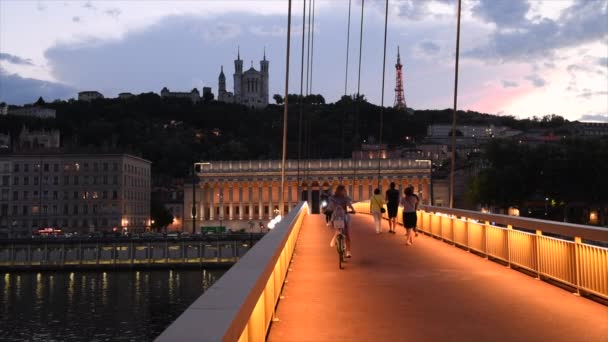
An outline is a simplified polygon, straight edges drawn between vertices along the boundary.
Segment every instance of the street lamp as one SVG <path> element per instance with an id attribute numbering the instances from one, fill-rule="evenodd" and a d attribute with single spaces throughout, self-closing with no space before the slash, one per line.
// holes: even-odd
<path id="1" fill-rule="evenodd" d="M 192 186 L 192 197 L 193 195 L 192 202 L 191 212 L 192 218 L 192 234 L 195 234 L 196 230 L 196 219 L 197 215 L 196 204 L 196 184 L 195 180 L 199 181 L 198 180 L 197 173 L 197 165 L 200 173 L 202 171 L 203 165 L 209 165 L 212 163 L 206 162 L 197 162 L 193 164 L 193 168 L 192 173 L 193 171 Z"/>

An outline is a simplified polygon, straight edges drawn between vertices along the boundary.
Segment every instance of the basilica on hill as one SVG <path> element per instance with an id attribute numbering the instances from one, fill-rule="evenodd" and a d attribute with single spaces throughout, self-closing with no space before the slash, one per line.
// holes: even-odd
<path id="1" fill-rule="evenodd" d="M 218 94 L 218 101 L 229 103 L 236 103 L 245 105 L 252 108 L 262 108 L 267 106 L 269 102 L 269 61 L 266 60 L 265 51 L 263 58 L 260 62 L 260 71 L 254 69 L 252 61 L 250 69 L 243 72 L 243 60 L 240 59 L 240 50 L 237 54 L 237 58 L 234 62 L 235 67 L 235 71 L 233 75 L 233 92 L 226 91 L 226 78 L 224 74 L 222 65 L 219 77 Z"/>

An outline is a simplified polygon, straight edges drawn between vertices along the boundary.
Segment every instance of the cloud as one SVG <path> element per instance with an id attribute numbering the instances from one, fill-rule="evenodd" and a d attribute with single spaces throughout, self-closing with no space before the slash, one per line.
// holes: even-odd
<path id="1" fill-rule="evenodd" d="M 77 91 L 72 88 L 62 84 L 44 81 L 28 78 L 24 78 L 16 74 L 10 74 L 0 68 L 0 102 L 5 102 L 10 104 L 21 105 L 28 103 L 32 103 L 42 96 L 45 100 L 50 101 L 57 99 L 65 99 L 75 97 Z"/>
<path id="2" fill-rule="evenodd" d="M 589 122 L 601 122 L 608 123 L 608 114 L 586 114 L 581 116 L 578 120 L 578 121 Z"/>
<path id="3" fill-rule="evenodd" d="M 431 16 L 437 16 L 437 14 L 433 12 L 432 8 L 434 4 L 455 5 L 456 0 L 425 0 L 423 1 L 419 0 L 401 0 L 392 8 L 388 8 L 391 14 L 394 10 L 400 17 L 414 21 L 417 21 L 425 19 Z M 374 1 L 371 5 L 377 5 L 378 8 L 382 8 L 382 13 L 384 13 L 385 3 L 384 1 Z"/>
<path id="4" fill-rule="evenodd" d="M 603 67 L 608 67 L 608 57 L 599 57 L 601 58 L 597 58 L 597 64 Z"/>
<path id="5" fill-rule="evenodd" d="M 526 6 L 519 1 L 492 1 L 486 0 L 477 4 L 477 15 L 493 22 L 498 26 L 492 33 L 486 43 L 464 52 L 462 56 L 477 59 L 489 59 L 503 61 L 527 61 L 552 56 L 558 49 L 578 46 L 591 42 L 600 41 L 608 36 L 605 19 L 608 14 L 606 1 L 592 1 L 580 0 L 562 11 L 559 18 L 555 20 L 546 18 L 530 21 L 521 16 Z M 492 8 L 495 4 L 506 14 L 504 15 Z M 508 13 L 512 13 L 512 18 L 507 17 Z"/>
<path id="6" fill-rule="evenodd" d="M 120 9 L 118 8 L 116 8 L 106 9 L 105 14 L 106 14 L 112 17 L 116 18 L 122 13 Z"/>
<path id="7" fill-rule="evenodd" d="M 72 22 L 73 22 L 77 23 L 81 21 L 81 18 L 78 16 L 73 16 L 72 18 Z"/>
<path id="8" fill-rule="evenodd" d="M 532 84 L 536 87 L 543 87 L 546 83 L 546 81 L 538 75 L 537 74 L 533 74 L 533 75 L 526 76 L 525 79 L 531 81 Z"/>
<path id="9" fill-rule="evenodd" d="M 608 95 L 608 91 L 592 91 L 589 89 L 584 89 L 583 92 L 576 96 L 578 97 L 586 99 L 590 99 L 595 96 L 606 96 Z"/>
<path id="10" fill-rule="evenodd" d="M 206 19 L 194 16 L 175 16 L 166 18 L 144 29 L 130 32 L 119 40 L 106 40 L 92 39 L 75 43 L 58 43 L 45 51 L 44 55 L 47 60 L 52 77 L 62 83 L 70 85 L 79 90 L 97 90 L 109 97 L 124 91 L 136 93 L 153 91 L 158 92 L 165 86 L 174 91 L 190 90 L 194 87 L 211 86 L 216 88 L 221 64 L 228 77 L 228 88 L 230 88 L 232 68 L 228 67 L 236 57 L 238 45 L 243 60 L 244 67 L 248 68 L 251 60 L 255 61 L 254 68 L 259 69 L 258 61 L 262 59 L 265 45 L 271 69 L 271 85 L 280 85 L 279 62 L 283 59 L 279 52 L 284 45 L 284 37 L 266 37 L 262 39 L 240 28 L 261 25 L 261 21 L 271 27 L 285 22 L 282 16 L 263 16 L 234 14 Z"/>
<path id="11" fill-rule="evenodd" d="M 92 3 L 91 1 L 89 1 L 85 2 L 82 6 L 84 8 L 95 11 L 96 9 L 96 8 Z"/>
<path id="12" fill-rule="evenodd" d="M 503 88 L 517 87 L 519 86 L 517 82 L 505 80 L 500 81 L 502 82 Z"/>
<path id="13" fill-rule="evenodd" d="M 283 26 L 275 25 L 275 26 L 267 28 L 260 26 L 253 27 L 249 28 L 250 32 L 256 35 L 261 36 L 287 37 L 286 36 L 287 34 L 287 30 L 283 24 Z M 301 33 L 301 27 L 299 32 Z"/>
<path id="14" fill-rule="evenodd" d="M 44 12 L 47 8 L 46 4 L 42 3 L 43 2 L 38 2 L 36 6 L 37 10 L 41 12 Z"/>
<path id="15" fill-rule="evenodd" d="M 527 22 L 526 15 L 530 8 L 530 4 L 525 0 L 480 0 L 477 4 L 473 6 L 471 10 L 473 15 L 482 19 L 487 22 L 493 23 L 500 27 L 514 27 L 519 25 L 523 22 Z"/>
<path id="16" fill-rule="evenodd" d="M 202 35 L 203 39 L 209 42 L 218 41 L 227 41 L 232 40 L 236 37 L 241 33 L 241 28 L 239 24 L 233 23 L 221 23 L 214 26 L 205 28 L 202 29 Z"/>
<path id="17" fill-rule="evenodd" d="M 24 58 L 6 53 L 1 53 L 0 51 L 0 60 L 4 60 L 8 62 L 13 64 L 34 66 L 32 65 L 34 65 L 31 60 L 32 59 L 24 59 Z"/>
<path id="18" fill-rule="evenodd" d="M 419 48 L 424 52 L 429 55 L 433 55 L 437 54 L 440 50 L 440 49 L 439 45 L 429 41 L 425 41 L 419 44 Z"/>

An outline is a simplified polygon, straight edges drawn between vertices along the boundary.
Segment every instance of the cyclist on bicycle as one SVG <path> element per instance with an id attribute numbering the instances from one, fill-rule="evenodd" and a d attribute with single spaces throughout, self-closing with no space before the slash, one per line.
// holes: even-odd
<path id="1" fill-rule="evenodd" d="M 329 202 L 328 209 L 335 213 L 336 211 L 344 213 L 344 227 L 343 232 L 346 238 L 345 240 L 346 244 L 346 257 L 349 258 L 351 257 L 351 248 L 349 228 L 349 216 L 347 213 L 347 208 L 350 208 L 353 215 L 356 211 L 352 205 L 352 200 L 347 196 L 346 189 L 343 185 L 338 185 L 333 196 L 330 197 Z M 332 220 L 335 219 L 335 215 L 332 214 Z M 339 206 L 342 210 L 336 210 Z"/>

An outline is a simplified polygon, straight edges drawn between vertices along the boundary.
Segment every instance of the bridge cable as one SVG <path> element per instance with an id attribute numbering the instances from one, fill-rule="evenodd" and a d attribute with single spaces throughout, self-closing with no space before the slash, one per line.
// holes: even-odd
<path id="1" fill-rule="evenodd" d="M 381 189 L 381 179 L 380 175 L 381 171 L 382 147 L 383 125 L 384 109 L 384 99 L 385 77 L 386 55 L 387 34 L 388 12 L 388 0 L 386 0 L 385 13 L 384 38 L 383 64 L 381 95 L 381 107 L 380 118 L 379 139 L 378 162 L 378 188 Z"/>
<path id="2" fill-rule="evenodd" d="M 358 145 L 360 145 L 359 128 L 360 104 L 361 99 L 360 92 L 361 66 L 362 52 L 363 30 L 364 6 L 364 0 L 362 0 L 361 5 L 360 35 L 359 48 L 359 56 L 358 77 L 357 86 L 356 103 L 354 121 L 354 126 L 355 130 L 354 134 L 355 144 L 354 149 Z M 354 200 L 355 185 L 357 169 L 356 164 L 356 159 L 351 156 L 353 164 L 353 171 L 352 192 L 351 196 Z"/>
<path id="3" fill-rule="evenodd" d="M 297 174 L 297 179 L 298 199 L 301 199 L 302 187 L 300 176 L 300 165 L 302 150 L 302 138 L 303 104 L 303 96 L 304 74 L 304 58 L 305 44 L 306 14 L 306 0 L 303 0 L 302 32 L 301 55 L 301 72 L 299 104 L 298 134 L 298 151 Z"/>
<path id="4" fill-rule="evenodd" d="M 314 57 L 314 42 L 315 20 L 315 13 L 316 1 L 312 0 L 312 23 L 311 30 L 312 34 L 311 39 L 311 48 L 310 69 L 310 77 L 309 94 L 313 95 L 312 94 L 313 75 Z"/>
<path id="5" fill-rule="evenodd" d="M 280 204 L 279 213 L 283 216 L 285 215 L 284 206 L 285 194 L 284 190 L 285 186 L 285 170 L 287 139 L 288 118 L 289 72 L 290 53 L 291 29 L 291 16 L 292 0 L 289 0 L 288 5 L 288 18 L 287 41 L 286 61 L 285 82 L 285 91 L 283 123 L 282 155 L 281 168 L 281 190 L 279 204 Z"/>
<path id="6" fill-rule="evenodd" d="M 307 37 L 308 41 L 307 43 L 307 47 L 306 78 L 306 90 L 305 95 L 308 95 L 309 83 L 309 75 L 310 55 L 310 43 L 311 19 L 311 15 L 310 15 L 312 8 L 312 0 L 309 1 L 308 16 L 308 32 Z"/>
<path id="7" fill-rule="evenodd" d="M 461 6 L 461 0 L 458 0 L 457 21 L 457 35 L 456 44 L 455 67 L 454 96 L 454 101 L 453 112 L 451 145 L 452 149 L 451 158 L 450 186 L 450 204 L 450 208 L 453 208 L 454 186 L 454 177 L 456 157 L 455 144 L 456 146 L 456 122 L 457 104 L 458 78 L 459 56 L 460 28 Z"/>
<path id="8" fill-rule="evenodd" d="M 349 60 L 349 50 L 350 36 L 351 6 L 352 0 L 349 0 L 348 18 L 347 33 L 346 55 L 345 72 L 345 77 L 344 96 L 347 96 L 348 72 Z M 345 130 L 344 123 L 342 123 L 341 128 L 341 152 L 340 159 L 344 159 L 345 149 Z M 342 184 L 343 161 L 341 162 L 340 173 L 341 174 L 340 179 L 340 184 Z"/>

